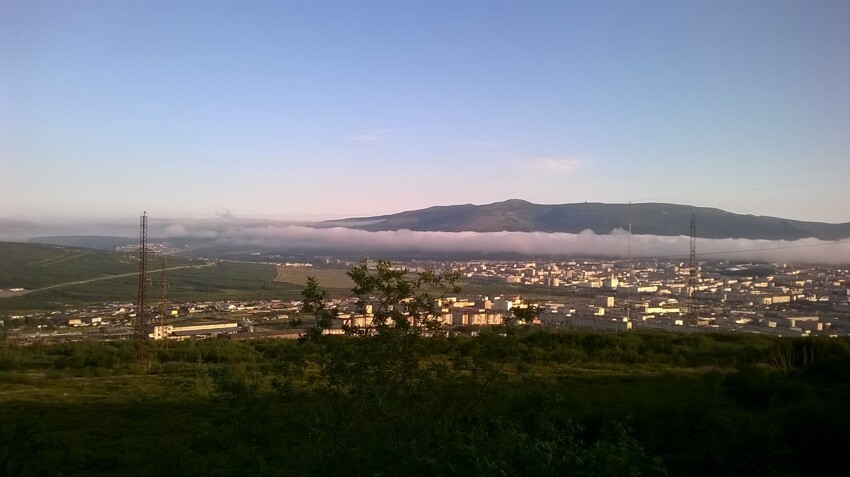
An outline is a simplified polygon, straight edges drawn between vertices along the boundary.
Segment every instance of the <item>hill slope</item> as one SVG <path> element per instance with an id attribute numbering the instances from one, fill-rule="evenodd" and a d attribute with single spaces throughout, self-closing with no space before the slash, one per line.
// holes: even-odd
<path id="1" fill-rule="evenodd" d="M 491 232 L 505 231 L 578 233 L 589 229 L 598 234 L 610 234 L 613 229 L 628 229 L 629 204 L 580 203 L 553 205 L 541 205 L 515 199 L 481 206 L 471 204 L 433 207 L 383 216 L 355 218 L 325 222 L 324 226 L 339 226 L 374 231 L 400 230 L 460 232 L 460 231 Z M 798 221 L 773 217 L 735 214 L 720 209 L 661 203 L 631 204 L 632 228 L 634 234 L 672 236 L 689 235 L 691 214 L 696 216 L 698 238 L 732 238 L 790 240 L 812 237 L 824 240 L 838 240 L 850 237 L 850 223 L 834 224 Z"/>
<path id="2" fill-rule="evenodd" d="M 7 242 L 0 242 L 0 288 L 21 287 L 28 289 L 35 289 L 67 282 L 131 273 L 138 271 L 138 261 L 133 255 L 86 248 Z"/>
<path id="3" fill-rule="evenodd" d="M 118 247 L 130 245 L 138 245 L 138 237 L 132 237 L 100 236 L 86 235 L 84 236 L 58 236 L 36 237 L 28 240 L 29 243 L 75 247 L 91 248 L 107 250 L 114 250 Z"/>
<path id="4" fill-rule="evenodd" d="M 16 287 L 25 288 L 28 292 L 22 295 L 12 296 L 0 292 L 0 315 L 15 312 L 62 309 L 66 304 L 89 304 L 110 301 L 129 303 L 136 301 L 138 281 L 138 262 L 134 254 L 75 247 L 7 242 L 0 242 L 0 290 Z M 274 266 L 243 263 L 217 263 L 170 256 L 167 263 L 168 298 L 176 302 L 187 301 L 241 299 L 268 299 L 286 296 L 298 297 L 302 287 L 296 284 L 276 282 L 277 272 Z M 149 272 L 149 298 L 155 302 L 159 283 L 159 263 L 151 253 Z"/>

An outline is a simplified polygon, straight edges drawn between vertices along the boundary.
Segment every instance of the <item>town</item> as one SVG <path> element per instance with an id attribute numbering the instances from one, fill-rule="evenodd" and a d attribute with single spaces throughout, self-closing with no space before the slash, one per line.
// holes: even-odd
<path id="1" fill-rule="evenodd" d="M 655 260 L 610 260 L 588 259 L 563 261 L 549 260 L 480 260 L 445 262 L 419 261 L 392 265 L 414 274 L 427 268 L 459 273 L 462 293 L 437 297 L 434 319 L 445 334 L 476 334 L 481 327 L 513 323 L 526 326 L 559 327 L 626 332 L 644 329 L 660 329 L 685 333 L 722 331 L 772 334 L 780 336 L 850 336 L 850 269 L 826 266 L 701 261 L 695 271 L 683 262 Z M 276 338 L 298 339 L 312 323 L 301 311 L 300 300 L 274 299 L 262 301 L 214 301 L 175 303 L 152 303 L 146 311 L 149 323 L 145 334 L 152 339 L 199 339 L 217 336 L 232 339 Z M 132 339 L 137 321 L 136 304 L 130 302 L 101 304 L 0 318 L 7 339 L 26 343 L 67 341 Z M 332 326 L 322 331 L 329 334 L 356 333 L 369 329 L 373 320 L 371 305 L 358 307 L 357 298 L 350 295 L 328 296 L 329 305 L 338 311 Z M 351 262 L 326 257 L 316 263 L 273 263 L 281 271 L 292 268 L 319 269 L 333 263 L 341 276 Z M 533 308 L 532 318 L 516 321 L 516 310 Z"/>

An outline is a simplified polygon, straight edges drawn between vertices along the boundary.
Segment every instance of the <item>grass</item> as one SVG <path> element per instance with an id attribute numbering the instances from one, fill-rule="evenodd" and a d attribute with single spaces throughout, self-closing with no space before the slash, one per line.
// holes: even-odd
<path id="1" fill-rule="evenodd" d="M 275 281 L 290 284 L 297 285 L 303 288 L 307 282 L 307 278 L 311 276 L 316 278 L 322 287 L 332 294 L 340 294 L 350 292 L 354 284 L 347 274 L 348 269 L 340 268 L 296 267 L 278 267 Z"/>

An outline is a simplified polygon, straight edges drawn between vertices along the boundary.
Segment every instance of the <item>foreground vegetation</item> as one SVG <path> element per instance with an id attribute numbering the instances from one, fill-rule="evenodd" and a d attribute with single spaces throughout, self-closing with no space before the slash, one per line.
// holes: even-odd
<path id="1" fill-rule="evenodd" d="M 388 332 L 374 337 L 317 336 L 299 341 L 208 341 L 156 344 L 145 348 L 141 361 L 131 342 L 0 347 L 0 468 L 8 475 L 198 475 L 745 475 L 840 475 L 850 426 L 850 342 L 838 339 L 793 340 L 739 335 L 681 335 L 658 333 L 601 334 L 516 328 L 494 329 L 477 337 L 427 338 Z"/>
<path id="2" fill-rule="evenodd" d="M 520 309 L 508 325 L 481 330 L 479 336 L 426 336 L 440 329 L 437 297 L 457 292 L 457 273 L 438 274 L 430 270 L 414 274 L 381 261 L 373 266 L 364 260 L 347 271 L 360 313 L 369 308 L 374 319 L 365 329 L 347 328 L 348 336 L 323 335 L 338 312 L 314 276 L 300 292 L 305 316 L 314 325 L 297 341 L 237 341 L 225 339 L 149 343 L 111 342 L 21 346 L 0 344 L 0 472 L 10 475 L 587 475 L 843 475 L 843 451 L 850 443 L 850 339 L 792 339 L 732 334 L 607 333 L 569 332 L 525 326 L 537 308 Z M 253 283 L 250 273 L 221 269 L 215 280 L 195 283 L 199 291 L 211 281 L 219 289 Z"/>

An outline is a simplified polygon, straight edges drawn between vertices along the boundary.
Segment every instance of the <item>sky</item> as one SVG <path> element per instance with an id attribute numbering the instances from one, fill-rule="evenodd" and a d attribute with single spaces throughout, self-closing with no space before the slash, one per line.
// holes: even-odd
<path id="1" fill-rule="evenodd" d="M 831 222 L 850 222 L 850 2 L 843 0 L 791 1 L 781 0 L 423 1 L 158 1 L 0 0 L 0 217 L 13 221 L 136 218 L 145 210 L 153 217 L 230 217 L 312 220 L 384 214 L 439 205 L 494 202 L 518 197 L 535 203 L 607 202 L 668 202 L 721 208 L 732 212 Z"/>

